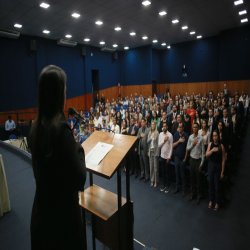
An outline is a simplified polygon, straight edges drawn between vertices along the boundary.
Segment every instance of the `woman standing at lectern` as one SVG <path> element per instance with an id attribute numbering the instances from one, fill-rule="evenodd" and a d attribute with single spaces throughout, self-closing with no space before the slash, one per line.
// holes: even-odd
<path id="1" fill-rule="evenodd" d="M 63 70 L 53 65 L 44 68 L 40 75 L 38 83 L 38 116 L 32 127 L 30 135 L 31 141 L 32 165 L 36 182 L 36 192 L 32 211 L 31 226 L 31 250 L 79 249 L 85 249 L 84 244 L 84 230 L 80 210 L 78 198 L 78 192 L 84 190 L 84 186 L 86 178 L 85 156 L 84 151 L 80 144 L 75 142 L 72 132 L 66 120 L 63 112 L 66 99 L 66 76 Z"/>

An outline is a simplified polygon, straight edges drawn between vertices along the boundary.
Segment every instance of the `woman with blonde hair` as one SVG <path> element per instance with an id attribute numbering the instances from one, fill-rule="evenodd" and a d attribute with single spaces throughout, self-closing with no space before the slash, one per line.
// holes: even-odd
<path id="1" fill-rule="evenodd" d="M 150 175 L 151 183 L 150 187 L 157 187 L 159 180 L 159 161 L 158 159 L 160 151 L 158 146 L 159 134 L 156 128 L 156 125 L 154 121 L 151 124 L 151 128 L 149 132 L 147 141 L 148 145 L 148 151 L 150 170 Z"/>

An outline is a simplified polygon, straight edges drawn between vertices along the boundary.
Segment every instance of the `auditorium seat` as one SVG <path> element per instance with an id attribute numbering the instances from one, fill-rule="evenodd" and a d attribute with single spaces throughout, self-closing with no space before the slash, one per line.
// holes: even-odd
<path id="1" fill-rule="evenodd" d="M 12 134 L 9 136 L 9 140 L 16 139 L 16 135 Z"/>

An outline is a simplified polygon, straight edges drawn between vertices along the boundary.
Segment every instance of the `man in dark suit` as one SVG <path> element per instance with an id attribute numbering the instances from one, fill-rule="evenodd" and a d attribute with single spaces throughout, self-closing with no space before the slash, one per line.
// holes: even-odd
<path id="1" fill-rule="evenodd" d="M 214 107 L 213 111 L 214 117 L 215 122 L 218 123 L 220 119 L 221 119 L 223 115 L 221 109 L 218 108 L 218 102 L 216 98 L 214 101 Z"/>
<path id="2" fill-rule="evenodd" d="M 200 119 L 204 119 L 203 120 L 208 118 L 208 110 L 205 106 L 205 103 L 203 99 L 201 102 L 201 107 L 198 108 L 199 116 L 200 114 Z"/>
<path id="3" fill-rule="evenodd" d="M 168 119 L 169 131 L 172 131 L 172 127 L 173 123 L 175 123 L 177 120 L 176 121 L 177 117 L 177 106 L 175 105 L 173 105 L 173 112 L 169 115 Z"/>
<path id="4" fill-rule="evenodd" d="M 210 133 L 212 139 L 212 134 L 215 129 L 217 129 L 217 126 L 218 124 L 214 117 L 213 110 L 211 109 L 209 109 L 208 125 L 208 129 Z"/>
<path id="5" fill-rule="evenodd" d="M 223 104 L 224 108 L 228 108 L 229 104 L 229 98 L 228 91 L 225 92 L 225 94 L 222 90 L 221 94 L 222 106 Z"/>
<path id="6" fill-rule="evenodd" d="M 179 124 L 179 123 L 183 123 L 183 120 L 181 115 L 179 114 L 177 114 L 177 117 L 176 122 L 173 123 L 171 132 L 173 136 L 174 136 L 174 135 L 177 131 Z M 184 124 L 183 125 L 184 127 Z"/>
<path id="7" fill-rule="evenodd" d="M 228 113 L 230 117 L 231 115 L 231 110 L 232 106 L 236 105 L 235 104 L 235 101 L 234 97 L 231 97 L 231 101 L 229 106 L 228 109 Z"/>
<path id="8" fill-rule="evenodd" d="M 241 121 L 244 117 L 244 107 L 242 102 L 240 101 L 239 100 L 239 95 L 237 95 L 239 94 L 235 95 L 235 104 L 237 112 L 240 116 L 241 117 Z"/>
<path id="9" fill-rule="evenodd" d="M 182 117 L 183 119 L 184 112 L 183 108 L 183 104 L 180 104 L 179 107 L 178 115 L 179 113 Z"/>
<path id="10" fill-rule="evenodd" d="M 147 126 L 150 126 L 152 117 L 152 112 L 153 111 L 149 110 L 149 106 L 148 103 L 145 103 L 145 107 L 142 112 L 143 117 L 147 119 Z"/>
<path id="11" fill-rule="evenodd" d="M 224 108 L 223 111 L 223 115 L 222 119 L 221 119 L 218 121 L 224 123 L 225 127 L 225 132 L 227 137 L 230 137 L 231 128 L 232 124 L 231 118 L 232 117 L 228 116 L 228 112 L 227 108 Z"/>
<path id="12" fill-rule="evenodd" d="M 130 175 L 133 175 L 135 172 L 135 178 L 139 177 L 138 176 L 139 168 L 137 152 L 138 144 L 138 139 L 135 144 L 132 147 L 129 152 L 129 158 L 131 166 L 130 173 Z M 138 127 L 135 126 L 135 122 L 134 118 L 131 118 L 130 122 L 131 126 L 130 126 L 128 131 L 128 135 L 132 136 L 136 136 L 137 138 L 138 131 Z"/>
<path id="13" fill-rule="evenodd" d="M 230 141 L 231 143 L 231 147 L 233 151 L 237 151 L 236 150 L 238 146 L 238 138 L 240 131 L 240 125 L 241 127 L 240 120 L 240 116 L 237 112 L 237 110 L 236 106 L 232 106 L 231 111 L 231 118 L 232 122 L 230 135 L 231 135 Z"/>
<path id="14" fill-rule="evenodd" d="M 184 124 L 184 130 L 188 135 L 189 136 L 191 132 L 191 119 L 190 115 L 187 114 L 187 108 L 185 105 L 183 108 L 184 113 L 183 116 L 184 120 L 183 118 Z"/>
<path id="15" fill-rule="evenodd" d="M 167 114 L 165 110 L 163 113 L 163 116 L 158 127 L 158 129 L 159 135 L 162 131 L 163 125 L 163 122 L 167 122 Z"/>

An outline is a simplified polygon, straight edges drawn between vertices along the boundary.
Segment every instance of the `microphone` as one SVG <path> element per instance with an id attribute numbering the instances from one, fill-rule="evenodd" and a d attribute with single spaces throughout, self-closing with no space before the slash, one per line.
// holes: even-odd
<path id="1" fill-rule="evenodd" d="M 68 114 L 74 118 L 81 120 L 83 120 L 85 123 L 85 118 L 78 113 L 73 107 L 69 107 L 68 112 Z"/>

